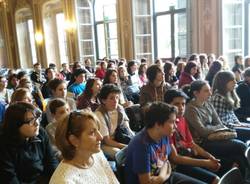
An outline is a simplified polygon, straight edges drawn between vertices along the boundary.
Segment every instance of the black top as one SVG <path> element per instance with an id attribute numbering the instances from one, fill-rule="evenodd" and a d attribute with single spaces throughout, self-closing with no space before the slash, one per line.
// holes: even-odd
<path id="1" fill-rule="evenodd" d="M 46 181 L 48 182 L 51 175 L 52 175 L 58 164 L 58 160 L 57 160 L 53 151 L 50 144 L 48 136 L 44 129 L 40 128 L 39 135 L 27 141 L 18 142 L 2 133 L 1 132 L 0 139 L 0 182 L 3 183 L 13 184 L 24 183 L 40 183 Z"/>

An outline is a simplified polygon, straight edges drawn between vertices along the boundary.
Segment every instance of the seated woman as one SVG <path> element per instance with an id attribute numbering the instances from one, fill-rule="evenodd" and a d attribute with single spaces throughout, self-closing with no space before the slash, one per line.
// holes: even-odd
<path id="1" fill-rule="evenodd" d="M 66 82 L 64 80 L 58 79 L 57 78 L 52 80 L 51 80 L 49 84 L 49 87 L 52 94 L 51 98 L 47 99 L 46 113 L 47 121 L 49 122 L 53 122 L 54 120 L 51 114 L 49 106 L 52 99 L 53 100 L 55 98 L 60 98 L 64 100 L 68 103 L 70 111 L 76 110 L 76 103 L 74 99 L 69 97 L 67 97 L 67 93 Z"/>
<path id="2" fill-rule="evenodd" d="M 95 111 L 98 107 L 100 104 L 98 99 L 97 96 L 100 91 L 102 84 L 101 80 L 98 78 L 91 78 L 90 80 L 89 78 L 86 84 L 86 88 L 83 94 L 80 95 L 77 100 L 77 108 L 79 109 L 83 109 L 87 108 L 93 111 Z"/>
<path id="3" fill-rule="evenodd" d="M 211 98 L 211 102 L 213 105 L 221 120 L 224 124 L 225 125 L 230 128 L 234 128 L 237 132 L 237 138 L 243 141 L 243 142 L 247 142 L 250 138 L 250 124 L 242 123 L 239 120 L 235 114 L 234 111 L 236 109 L 240 106 L 239 99 L 235 91 L 236 83 L 236 81 L 234 73 L 230 71 L 222 71 L 217 73 L 214 79 L 213 86 L 213 94 Z"/>
<path id="4" fill-rule="evenodd" d="M 134 103 L 128 100 L 130 99 L 127 99 L 126 95 L 122 88 L 120 84 L 120 81 L 118 79 L 118 73 L 116 69 L 110 68 L 106 71 L 106 73 L 103 81 L 103 85 L 108 84 L 114 84 L 120 89 L 121 93 L 120 92 L 119 102 L 122 106 L 127 107 L 132 105 Z"/>
<path id="5" fill-rule="evenodd" d="M 236 110 L 236 114 L 244 121 L 245 121 L 247 117 L 250 117 L 250 68 L 246 68 L 243 74 L 244 80 L 239 83 L 237 88 L 236 91 L 240 99 L 240 108 Z"/>
<path id="6" fill-rule="evenodd" d="M 156 101 L 163 101 L 164 99 L 164 95 L 166 91 L 166 87 L 164 79 L 164 73 L 162 69 L 162 68 L 155 64 L 148 67 L 146 74 L 147 74 L 148 82 L 145 86 L 142 87 L 140 91 L 140 105 L 143 106 L 147 104 L 148 103 Z"/>
<path id="7" fill-rule="evenodd" d="M 92 112 L 82 111 L 75 111 L 63 119 L 64 120 L 59 123 L 56 132 L 55 138 L 57 146 L 62 153 L 63 159 L 59 165 L 51 178 L 50 183 L 51 184 L 77 183 L 82 184 L 117 184 L 119 183 L 111 169 L 108 163 L 101 150 L 101 146 L 102 136 L 99 131 L 98 119 Z"/>
<path id="8" fill-rule="evenodd" d="M 117 128 L 122 127 L 126 128 L 126 129 L 130 135 L 133 135 L 133 133 L 129 126 L 129 120 L 122 106 L 118 104 L 119 98 L 119 96 L 121 92 L 119 88 L 115 85 L 113 84 L 107 84 L 102 87 L 102 88 L 100 92 L 99 97 L 101 104 L 96 111 L 96 114 L 100 121 L 100 131 L 103 137 L 103 141 L 102 148 L 105 154 L 113 159 L 115 158 L 115 154 L 123 148 L 127 146 L 125 143 L 121 143 L 116 139 L 115 135 Z"/>
<path id="9" fill-rule="evenodd" d="M 229 161 L 235 163 L 240 167 L 242 175 L 245 175 L 245 170 L 247 166 L 247 161 L 244 155 L 246 148 L 246 144 L 238 139 L 232 139 L 213 140 L 209 139 L 209 135 L 216 132 L 220 129 L 229 130 L 221 121 L 212 104 L 207 100 L 211 97 L 211 92 L 209 84 L 206 81 L 198 80 L 191 83 L 190 92 L 193 96 L 191 101 L 187 105 L 186 110 L 184 116 L 188 122 L 190 130 L 192 134 L 194 141 L 198 144 L 203 148 L 219 159 L 224 160 L 228 163 Z M 222 167 L 224 166 L 225 170 L 231 168 L 231 163 L 227 168 L 222 162 Z"/>
<path id="10" fill-rule="evenodd" d="M 177 87 L 178 81 L 178 79 L 175 74 L 175 68 L 174 64 L 170 61 L 166 61 L 163 68 L 164 69 L 165 77 L 165 82 L 171 87 Z"/>
<path id="11" fill-rule="evenodd" d="M 180 88 L 185 85 L 188 84 L 192 84 L 190 83 L 196 80 L 195 78 L 195 74 L 196 75 L 198 70 L 198 66 L 196 62 L 194 61 L 188 61 L 188 62 L 184 68 L 184 70 L 181 74 L 179 78 L 179 85 L 178 83 L 179 88 Z"/>
<path id="12" fill-rule="evenodd" d="M 52 150 L 49 140 L 48 136 L 43 128 L 39 128 L 39 120 L 41 113 L 36 107 L 29 103 L 19 102 L 9 106 L 5 113 L 4 122 L 0 137 L 0 179 L 1 183 L 48 183 L 48 181 L 58 164 L 58 162 Z"/>

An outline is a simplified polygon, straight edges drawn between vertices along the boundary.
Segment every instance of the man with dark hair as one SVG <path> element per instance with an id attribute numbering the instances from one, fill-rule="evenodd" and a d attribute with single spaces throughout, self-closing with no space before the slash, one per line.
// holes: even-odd
<path id="1" fill-rule="evenodd" d="M 179 183 L 182 184 L 199 184 L 203 183 L 203 182 L 182 174 L 174 172 L 172 172 L 171 166 L 169 160 L 176 162 L 180 162 L 179 156 L 175 154 L 172 150 L 170 145 L 170 141 L 168 137 L 172 135 L 174 131 L 174 129 L 177 111 L 175 107 L 169 105 L 163 102 L 153 102 L 146 113 L 145 118 L 145 128 L 134 137 L 131 141 L 128 146 L 126 161 L 125 166 L 127 176 L 126 177 L 126 184 L 137 184 L 141 183 L 144 184 L 148 183 L 153 184 L 158 184 L 167 182 L 169 184 Z"/>
<path id="2" fill-rule="evenodd" d="M 201 168 L 202 167 L 215 170 L 219 169 L 220 165 L 217 159 L 213 156 L 207 152 L 194 142 L 186 121 L 183 115 L 184 115 L 186 99 L 189 97 L 181 90 L 171 89 L 166 92 L 164 96 L 164 101 L 174 106 L 178 109 L 175 131 L 171 138 L 172 142 L 171 147 L 176 150 L 178 155 L 184 156 L 181 164 L 177 165 L 176 171 L 198 179 L 205 182 L 210 183 L 216 183 L 220 180 L 217 175 L 205 169 Z M 203 158 L 205 159 L 196 159 L 197 157 Z M 200 167 L 194 167 L 198 165 Z"/>
<path id="3" fill-rule="evenodd" d="M 86 85 L 86 71 L 82 69 L 76 69 L 74 73 L 73 74 L 73 81 L 72 81 L 73 83 L 68 87 L 68 91 L 72 93 L 74 93 L 75 97 L 77 97 L 83 93 L 85 89 Z"/>
<path id="4" fill-rule="evenodd" d="M 46 82 L 45 74 L 44 73 L 41 68 L 41 64 L 40 63 L 36 63 L 32 66 L 34 67 L 34 71 L 32 72 L 30 77 L 32 81 L 41 85 Z"/>

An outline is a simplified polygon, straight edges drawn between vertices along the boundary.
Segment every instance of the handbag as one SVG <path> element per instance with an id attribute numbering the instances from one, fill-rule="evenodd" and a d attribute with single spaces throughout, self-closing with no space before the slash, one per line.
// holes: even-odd
<path id="1" fill-rule="evenodd" d="M 134 136 L 128 128 L 119 124 L 119 125 L 116 129 L 114 136 L 114 139 L 118 142 L 125 144 L 128 144 L 133 137 Z"/>
<path id="2" fill-rule="evenodd" d="M 237 133 L 236 131 L 232 129 L 227 129 L 227 128 L 225 129 L 220 129 L 215 132 L 214 132 L 210 134 L 209 134 L 207 139 L 211 141 L 222 140 L 227 140 L 237 138 Z"/>

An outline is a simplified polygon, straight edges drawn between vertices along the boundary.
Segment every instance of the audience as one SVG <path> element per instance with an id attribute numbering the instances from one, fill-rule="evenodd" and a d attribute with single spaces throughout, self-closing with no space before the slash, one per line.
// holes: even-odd
<path id="1" fill-rule="evenodd" d="M 50 180 L 50 184 L 69 183 L 78 183 L 101 184 L 117 184 L 119 183 L 111 169 L 108 163 L 101 150 L 101 142 L 103 137 L 99 131 L 99 121 L 93 113 L 89 112 L 78 111 L 74 111 L 58 124 L 55 137 L 57 146 L 62 153 L 63 159 L 57 168 Z"/>
<path id="2" fill-rule="evenodd" d="M 194 77 L 197 72 L 198 68 L 197 63 L 194 61 L 189 61 L 184 68 L 184 70 L 180 75 L 179 79 L 179 83 L 178 85 L 180 89 L 183 85 L 189 84 L 197 79 L 194 78 L 196 77 Z"/>

